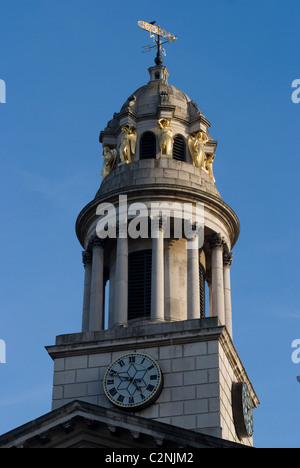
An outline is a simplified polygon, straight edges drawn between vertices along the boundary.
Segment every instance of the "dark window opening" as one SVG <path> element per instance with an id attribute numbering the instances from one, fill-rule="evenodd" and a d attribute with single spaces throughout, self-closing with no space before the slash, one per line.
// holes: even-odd
<path id="1" fill-rule="evenodd" d="M 176 135 L 174 138 L 173 149 L 173 157 L 175 160 L 184 161 L 185 161 L 186 158 L 185 157 L 186 148 L 185 141 L 183 137 L 179 135 Z"/>
<path id="2" fill-rule="evenodd" d="M 156 138 L 154 133 L 148 131 L 143 134 L 140 141 L 140 159 L 155 159 L 156 157 Z"/>
<path id="3" fill-rule="evenodd" d="M 152 249 L 148 250 L 145 250 L 129 253 L 128 264 L 128 320 L 139 318 L 146 318 L 151 316 L 151 286 L 152 264 Z"/>

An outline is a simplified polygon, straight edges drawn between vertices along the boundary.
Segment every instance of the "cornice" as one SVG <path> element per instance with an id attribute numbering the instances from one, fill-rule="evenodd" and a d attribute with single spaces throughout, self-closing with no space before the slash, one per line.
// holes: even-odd
<path id="1" fill-rule="evenodd" d="M 105 202 L 117 204 L 119 195 L 128 195 L 128 202 L 141 201 L 141 197 L 147 202 L 147 197 L 151 200 L 155 194 L 155 200 L 160 200 L 175 199 L 182 202 L 191 203 L 204 203 L 206 210 L 215 216 L 223 223 L 225 223 L 230 234 L 231 248 L 236 244 L 240 231 L 240 224 L 237 216 L 230 206 L 225 203 L 222 199 L 201 189 L 191 188 L 180 186 L 175 186 L 172 184 L 145 184 L 137 186 L 128 186 L 121 189 L 117 188 L 102 196 L 96 198 L 84 207 L 78 216 L 76 223 L 76 234 L 83 248 L 85 248 L 84 243 L 87 231 L 91 224 L 97 220 L 96 209 L 99 204 Z"/>

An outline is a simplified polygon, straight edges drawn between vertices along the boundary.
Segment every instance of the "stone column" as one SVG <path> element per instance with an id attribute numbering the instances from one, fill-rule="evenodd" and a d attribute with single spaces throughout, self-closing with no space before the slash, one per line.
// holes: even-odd
<path id="1" fill-rule="evenodd" d="M 89 330 L 89 326 L 90 304 L 91 285 L 92 269 L 92 257 L 91 252 L 85 250 L 82 254 L 82 259 L 85 271 L 84 286 L 83 303 L 82 326 L 82 332 L 85 332 Z"/>
<path id="2" fill-rule="evenodd" d="M 90 306 L 89 329 L 91 331 L 101 331 L 104 327 L 104 278 L 103 274 L 104 266 L 104 244 L 102 240 L 96 236 L 92 240 L 89 245 L 92 250 L 92 270 L 91 283 Z"/>
<path id="3" fill-rule="evenodd" d="M 230 268 L 232 263 L 232 258 L 233 254 L 231 253 L 225 253 L 224 256 L 224 292 L 225 314 L 225 324 L 228 332 L 232 339 L 232 315 L 231 292 Z"/>
<path id="4" fill-rule="evenodd" d="M 160 321 L 164 321 L 164 225 L 162 219 L 154 219 L 153 221 L 155 224 L 154 229 L 151 229 L 152 235 L 152 262 L 151 305 L 151 320 L 156 322 Z"/>
<path id="5" fill-rule="evenodd" d="M 115 306 L 114 321 L 114 325 L 126 325 L 128 320 L 128 238 L 118 237 L 117 240 L 116 268 L 115 293 Z"/>
<path id="6" fill-rule="evenodd" d="M 199 277 L 199 256 L 198 241 L 198 237 L 199 236 L 195 235 L 194 239 L 189 242 L 191 248 L 187 248 L 187 319 L 200 319 L 200 300 Z"/>
<path id="7" fill-rule="evenodd" d="M 221 325 L 225 325 L 225 315 L 224 292 L 223 263 L 223 251 L 224 243 L 219 233 L 212 237 L 210 244 L 212 251 L 212 316 L 218 316 Z"/>

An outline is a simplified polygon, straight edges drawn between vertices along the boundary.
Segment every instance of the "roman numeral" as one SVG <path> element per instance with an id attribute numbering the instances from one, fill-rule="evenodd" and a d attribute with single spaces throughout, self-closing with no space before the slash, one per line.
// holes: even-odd
<path id="1" fill-rule="evenodd" d="M 135 361 L 135 356 L 130 356 L 129 359 L 129 363 L 134 363 Z"/>
<path id="2" fill-rule="evenodd" d="M 113 396 L 117 394 L 117 390 L 114 388 L 110 390 L 109 389 L 109 393 L 112 395 L 110 396 Z"/>

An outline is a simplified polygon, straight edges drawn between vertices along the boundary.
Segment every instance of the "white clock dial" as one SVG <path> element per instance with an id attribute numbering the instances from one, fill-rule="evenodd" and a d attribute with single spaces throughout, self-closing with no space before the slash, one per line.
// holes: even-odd
<path id="1" fill-rule="evenodd" d="M 123 409 L 136 410 L 142 409 L 155 401 L 158 397 L 162 389 L 163 381 L 162 373 L 156 361 L 147 355 L 139 353 L 130 353 L 120 357 L 109 366 L 105 374 L 103 384 L 104 390 L 107 397 L 113 404 Z"/>

